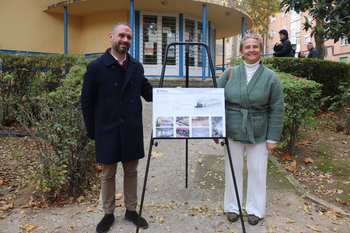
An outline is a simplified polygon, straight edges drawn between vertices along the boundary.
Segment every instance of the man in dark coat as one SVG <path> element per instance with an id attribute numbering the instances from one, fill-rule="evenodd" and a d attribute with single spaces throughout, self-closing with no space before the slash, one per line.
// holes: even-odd
<path id="1" fill-rule="evenodd" d="M 314 47 L 312 42 L 310 42 L 307 44 L 307 48 L 309 51 L 307 58 L 317 58 L 318 54 L 318 52 Z"/>
<path id="2" fill-rule="evenodd" d="M 288 38 L 288 31 L 284 29 L 283 29 L 279 31 L 280 42 L 277 42 L 274 47 L 274 51 L 275 51 L 273 54 L 274 57 L 291 57 L 292 55 L 292 48 L 290 40 Z"/>
<path id="3" fill-rule="evenodd" d="M 118 23 L 113 26 L 112 31 L 107 35 L 112 45 L 102 56 L 90 63 L 84 76 L 84 81 L 82 90 L 81 101 L 84 120 L 88 135 L 91 139 L 95 140 L 96 156 L 96 161 L 102 164 L 101 187 L 103 207 L 105 215 L 97 226 L 96 231 L 99 233 L 108 231 L 114 222 L 115 196 L 115 178 L 118 161 L 122 163 L 124 172 L 124 194 L 126 211 L 125 218 L 137 224 L 138 214 L 136 211 L 137 201 L 137 168 L 139 159 L 144 157 L 143 131 L 142 118 L 142 107 L 141 96 L 147 101 L 152 101 L 152 86 L 144 76 L 144 69 L 141 63 L 134 59 L 128 52 L 132 39 L 132 31 L 130 26 L 126 23 Z M 140 228 L 147 228 L 148 224 L 146 220 L 141 217 Z"/>

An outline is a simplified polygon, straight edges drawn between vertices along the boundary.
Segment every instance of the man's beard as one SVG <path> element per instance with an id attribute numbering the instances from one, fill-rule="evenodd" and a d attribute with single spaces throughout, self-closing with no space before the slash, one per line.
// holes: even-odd
<path id="1" fill-rule="evenodd" d="M 112 45 L 114 46 L 112 46 L 114 50 L 115 50 L 119 53 L 121 54 L 125 54 L 127 53 L 129 49 L 129 44 L 127 43 L 123 43 L 123 42 L 118 44 L 116 43 Z M 120 45 L 125 45 L 128 47 L 126 48 L 121 48 Z"/>

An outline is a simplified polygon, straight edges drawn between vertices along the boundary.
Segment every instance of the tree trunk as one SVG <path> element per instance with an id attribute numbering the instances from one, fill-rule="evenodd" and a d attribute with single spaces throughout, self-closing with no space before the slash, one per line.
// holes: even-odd
<path id="1" fill-rule="evenodd" d="M 315 42 L 315 47 L 318 53 L 318 59 L 324 59 L 325 56 L 324 49 L 324 29 L 323 30 L 324 20 L 321 18 L 316 18 L 316 26 L 317 30 L 315 33 L 315 38 L 314 36 Z"/>

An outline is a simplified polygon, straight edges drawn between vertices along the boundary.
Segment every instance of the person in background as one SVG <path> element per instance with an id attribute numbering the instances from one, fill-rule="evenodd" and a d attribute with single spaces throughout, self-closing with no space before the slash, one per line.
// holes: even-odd
<path id="1" fill-rule="evenodd" d="M 318 54 L 317 50 L 315 49 L 312 42 L 308 42 L 307 47 L 307 48 L 309 51 L 307 58 L 317 58 Z"/>
<path id="2" fill-rule="evenodd" d="M 239 205 L 242 206 L 244 156 L 247 156 L 247 166 L 248 172 L 246 206 L 246 211 L 248 214 L 248 224 L 255 225 L 265 216 L 266 202 L 266 179 L 267 173 L 268 153 L 273 154 L 282 131 L 284 115 L 284 98 L 281 84 L 276 74 L 271 70 L 263 65 L 260 59 L 261 57 L 263 46 L 259 37 L 248 35 L 240 41 L 240 52 L 243 58 L 243 63 L 235 67 L 226 69 L 224 73 L 219 78 L 217 83 L 219 88 L 224 88 L 226 104 L 226 129 L 238 190 L 239 197 L 241 203 L 237 203 L 237 199 L 228 157 L 227 146 L 225 152 L 225 182 L 224 211 L 226 212 L 228 221 L 233 222 L 237 221 L 239 217 Z M 217 144 L 219 140 L 214 140 Z"/>
<path id="3" fill-rule="evenodd" d="M 108 35 L 111 45 L 102 56 L 90 63 L 84 76 L 81 98 L 82 111 L 87 132 L 89 138 L 95 140 L 96 156 L 96 161 L 102 164 L 101 182 L 102 204 L 105 215 L 99 223 L 96 229 L 97 233 L 107 232 L 113 224 L 114 220 L 116 182 L 115 181 L 117 163 L 121 162 L 124 170 L 124 199 L 126 210 L 125 219 L 137 224 L 138 214 L 136 211 L 137 201 L 137 170 L 139 159 L 144 157 L 143 131 L 142 120 L 142 107 L 141 96 L 147 101 L 152 101 L 152 86 L 144 76 L 144 69 L 141 63 L 136 60 L 128 53 L 132 40 L 132 31 L 130 26 L 126 23 L 116 23 Z M 148 228 L 148 223 L 144 218 L 140 218 L 139 228 Z"/>
<path id="4" fill-rule="evenodd" d="M 298 53 L 298 58 L 306 58 L 305 53 L 301 51 Z"/>
<path id="5" fill-rule="evenodd" d="M 296 51 L 296 46 L 297 48 L 296 44 L 292 44 L 291 46 L 292 48 L 291 53 L 291 57 L 295 57 Z"/>
<path id="6" fill-rule="evenodd" d="M 283 29 L 279 31 L 280 42 L 277 42 L 274 46 L 274 50 L 275 52 L 273 54 L 274 57 L 290 57 L 292 56 L 291 52 L 292 48 L 291 43 L 288 37 L 288 31 L 284 29 Z"/>

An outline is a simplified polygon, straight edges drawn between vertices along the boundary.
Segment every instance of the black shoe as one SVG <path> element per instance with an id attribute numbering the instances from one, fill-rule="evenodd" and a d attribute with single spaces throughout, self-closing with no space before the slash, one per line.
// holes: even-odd
<path id="1" fill-rule="evenodd" d="M 137 226 L 138 217 L 139 215 L 136 211 L 132 211 L 126 210 L 125 217 L 126 220 L 131 221 Z M 142 217 L 140 219 L 139 227 L 143 229 L 149 228 L 148 227 L 149 225 L 147 221 Z"/>
<path id="2" fill-rule="evenodd" d="M 250 225 L 254 225 L 258 224 L 258 223 L 260 219 L 260 218 L 254 215 L 249 215 L 248 218 L 248 222 Z"/>
<path id="3" fill-rule="evenodd" d="M 236 222 L 238 219 L 239 215 L 233 212 L 228 212 L 227 215 L 227 220 L 231 222 Z"/>
<path id="4" fill-rule="evenodd" d="M 108 231 L 112 225 L 115 219 L 113 212 L 112 214 L 105 214 L 105 215 L 99 223 L 96 228 L 96 232 L 99 233 L 104 233 L 108 232 Z"/>

